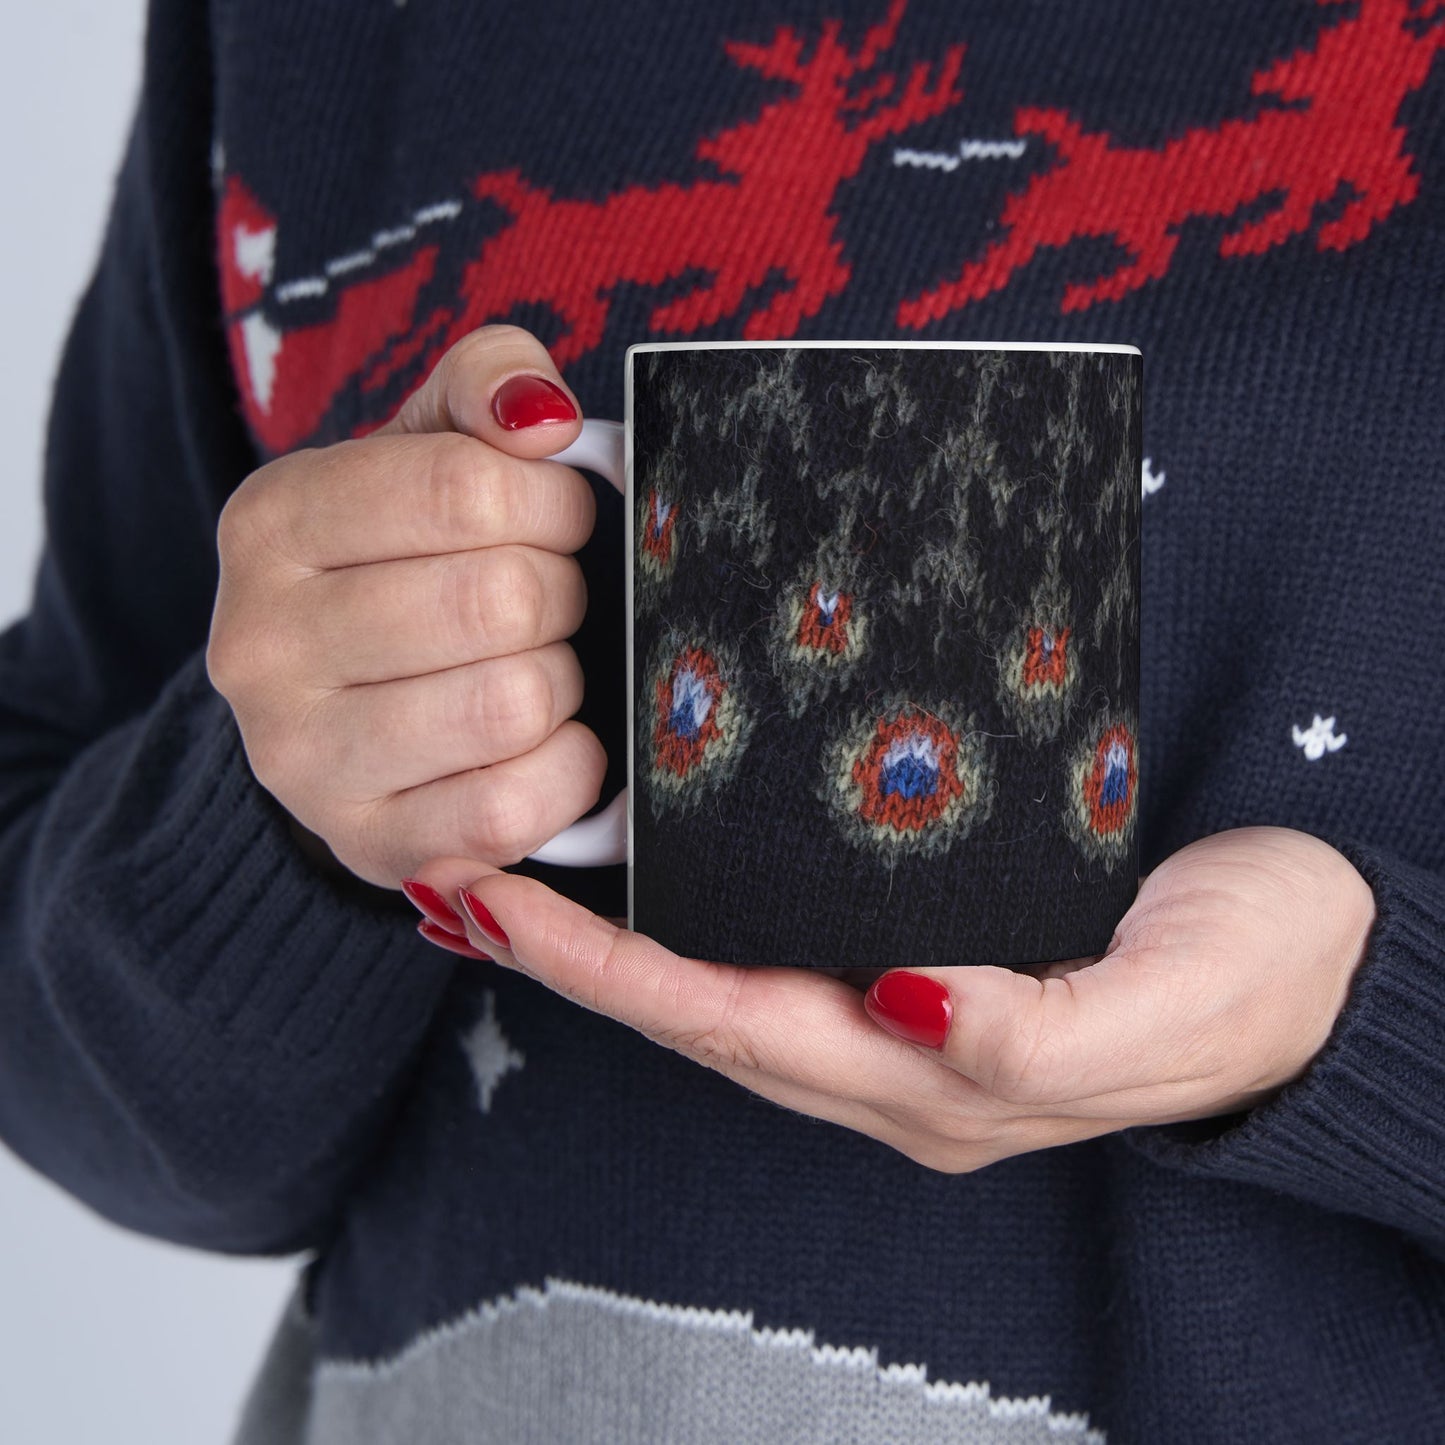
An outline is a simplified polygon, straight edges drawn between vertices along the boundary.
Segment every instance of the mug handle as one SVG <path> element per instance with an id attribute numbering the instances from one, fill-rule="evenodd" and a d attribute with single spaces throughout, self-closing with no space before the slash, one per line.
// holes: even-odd
<path id="1" fill-rule="evenodd" d="M 601 812 L 579 820 L 528 856 L 533 861 L 571 867 L 597 867 L 628 861 L 628 792 L 625 787 Z M 579 439 L 550 459 L 601 475 L 625 496 L 625 427 L 619 422 L 585 419 Z"/>

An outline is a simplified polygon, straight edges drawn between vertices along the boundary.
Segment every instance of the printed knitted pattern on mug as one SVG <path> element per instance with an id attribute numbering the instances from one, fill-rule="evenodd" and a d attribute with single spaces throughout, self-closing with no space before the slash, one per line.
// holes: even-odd
<path id="1" fill-rule="evenodd" d="M 648 678 L 653 704 L 650 735 L 650 780 L 654 808 L 694 808 L 707 789 L 720 787 L 733 776 L 751 733 L 751 718 L 738 686 L 735 652 L 728 647 L 711 647 L 673 635 L 664 640 Z"/>
<path id="2" fill-rule="evenodd" d="M 1138 777 L 1137 728 L 1131 719 L 1119 719 L 1107 714 L 1097 718 L 1072 756 L 1069 768 L 1069 805 L 1065 815 L 1067 825 L 1084 851 L 1112 872 L 1119 862 L 1131 855 L 1137 811 L 1137 783 Z"/>
<path id="3" fill-rule="evenodd" d="M 850 840 L 890 857 L 908 853 L 939 855 L 988 817 L 994 796 L 986 755 L 972 719 L 951 721 L 948 708 L 924 709 L 907 700 L 896 700 L 876 715 L 855 714 L 848 728 L 827 751 L 822 793 Z"/>
<path id="4" fill-rule="evenodd" d="M 937 934 L 940 963 L 966 868 L 970 922 L 981 953 L 1068 957 L 1104 942 L 1132 898 L 1138 695 L 1139 360 L 1134 355 L 1061 351 L 911 350 L 882 346 L 834 349 L 739 347 L 638 353 L 634 365 L 636 656 L 652 659 L 635 680 L 638 808 L 634 810 L 635 900 L 649 932 L 678 949 L 721 947 L 728 933 L 757 932 L 740 957 L 806 962 L 830 930 L 821 878 L 860 916 L 882 918 L 900 909 Z M 751 904 L 777 891 L 799 936 L 787 960 Z M 1086 799 L 1078 771 L 1094 764 L 1106 718 L 1129 734 L 1109 740 Z"/>

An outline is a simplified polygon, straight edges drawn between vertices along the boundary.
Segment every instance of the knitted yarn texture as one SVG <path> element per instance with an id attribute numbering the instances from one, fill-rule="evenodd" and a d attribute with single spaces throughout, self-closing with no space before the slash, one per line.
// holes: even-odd
<path id="1" fill-rule="evenodd" d="M 886 945 L 921 963 L 1025 963 L 1102 951 L 1137 887 L 1140 359 L 1130 354 L 1049 351 L 762 348 L 644 351 L 635 356 L 634 655 L 637 660 L 633 902 L 635 925 L 679 952 L 732 962 L 864 966 Z"/>

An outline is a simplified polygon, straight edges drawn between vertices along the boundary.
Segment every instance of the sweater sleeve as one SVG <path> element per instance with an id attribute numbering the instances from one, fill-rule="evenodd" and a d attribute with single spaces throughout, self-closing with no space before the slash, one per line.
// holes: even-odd
<path id="1" fill-rule="evenodd" d="M 1243 1115 L 1128 1131 L 1123 1137 L 1157 1162 L 1196 1175 L 1239 1180 L 1293 1196 L 1327 1210 L 1359 1216 L 1408 1234 L 1433 1254 L 1445 1260 L 1445 944 L 1445 878 L 1372 848 L 1336 843 L 1374 890 L 1378 915 L 1362 962 L 1329 1040 L 1303 1075 L 1265 1104 Z"/>
<path id="2" fill-rule="evenodd" d="M 113 1221 L 176 1241 L 230 1251 L 278 1252 L 317 1243 L 381 1135 L 451 970 L 445 958 L 416 938 L 411 911 L 395 895 L 315 871 L 293 841 L 285 814 L 254 780 L 228 705 L 209 685 L 203 658 L 217 576 L 215 526 L 224 498 L 257 462 L 239 418 L 222 339 L 212 252 L 207 6 L 156 0 L 148 33 L 144 87 L 95 277 L 77 313 L 57 382 L 46 456 L 46 539 L 29 613 L 0 636 L 0 1134 L 22 1158 Z"/>

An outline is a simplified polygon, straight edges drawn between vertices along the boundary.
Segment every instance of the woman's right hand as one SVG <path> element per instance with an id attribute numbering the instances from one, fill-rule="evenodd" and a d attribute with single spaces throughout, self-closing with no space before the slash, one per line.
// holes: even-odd
<path id="1" fill-rule="evenodd" d="M 606 757 L 594 734 L 571 719 L 582 699 L 582 671 L 567 639 L 584 618 L 586 585 L 573 554 L 593 530 L 595 499 L 577 471 L 545 459 L 576 439 L 581 416 L 540 342 L 519 328 L 494 325 L 459 341 L 389 425 L 365 439 L 283 456 L 252 474 L 228 500 L 219 523 L 220 581 L 206 658 L 211 681 L 233 709 L 254 775 L 301 827 L 321 838 L 344 868 L 374 884 L 393 888 L 427 859 L 452 854 L 503 866 L 521 859 L 585 812 L 599 797 Z"/>

